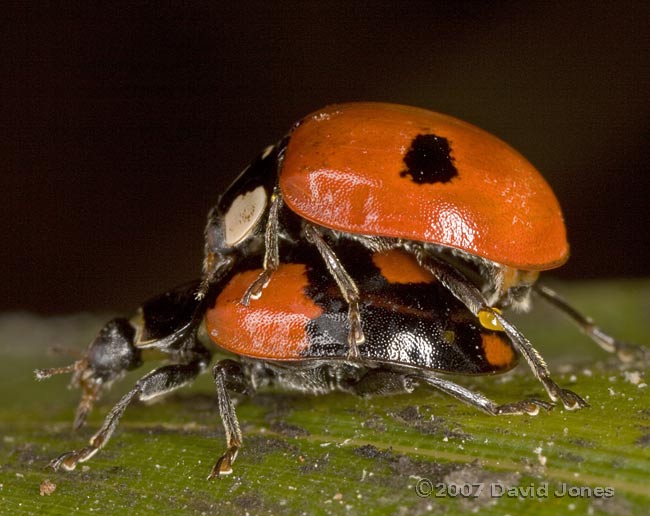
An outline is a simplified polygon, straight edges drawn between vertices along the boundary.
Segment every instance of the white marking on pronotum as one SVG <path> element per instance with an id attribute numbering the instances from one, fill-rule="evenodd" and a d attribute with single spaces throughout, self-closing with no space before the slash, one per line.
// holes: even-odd
<path id="1" fill-rule="evenodd" d="M 227 245 L 233 246 L 242 241 L 258 223 L 265 210 L 267 202 L 267 195 L 263 186 L 259 186 L 253 190 L 235 198 L 225 215 L 225 239 Z"/>

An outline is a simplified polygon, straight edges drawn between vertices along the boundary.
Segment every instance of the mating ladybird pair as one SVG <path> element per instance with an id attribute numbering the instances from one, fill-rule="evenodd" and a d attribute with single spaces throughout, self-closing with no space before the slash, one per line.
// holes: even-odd
<path id="1" fill-rule="evenodd" d="M 105 387 L 142 363 L 142 351 L 152 347 L 169 355 L 170 363 L 146 374 L 119 400 L 87 447 L 61 455 L 51 466 L 71 470 L 94 455 L 109 440 L 126 408 L 134 400 L 149 400 L 189 383 L 209 366 L 212 352 L 200 341 L 203 327 L 216 346 L 235 355 L 213 366 L 219 411 L 226 431 L 227 450 L 216 462 L 208 478 L 229 474 L 243 439 L 229 392 L 252 394 L 256 389 L 273 384 L 314 395 L 338 390 L 363 395 L 410 392 L 418 385 L 429 385 L 491 414 L 535 414 L 554 405 L 538 399 L 517 400 L 501 406 L 437 373 L 477 374 L 498 373 L 512 369 L 520 352 L 552 400 L 571 410 L 587 406 L 580 396 L 555 384 L 542 357 L 520 331 L 501 314 L 506 308 L 527 309 L 533 292 L 562 311 L 605 350 L 623 355 L 629 347 L 607 335 L 549 289 L 536 283 L 539 271 L 558 267 L 569 257 L 562 214 L 552 190 L 528 161 L 499 139 L 463 121 L 417 108 L 381 103 L 352 103 L 329 106 L 302 119 L 279 143 L 265 150 L 221 197 L 208 216 L 202 278 L 147 301 L 132 320 L 118 318 L 107 323 L 80 360 L 68 367 L 36 371 L 38 379 L 68 371 L 82 393 L 73 426 L 78 429 Z"/>

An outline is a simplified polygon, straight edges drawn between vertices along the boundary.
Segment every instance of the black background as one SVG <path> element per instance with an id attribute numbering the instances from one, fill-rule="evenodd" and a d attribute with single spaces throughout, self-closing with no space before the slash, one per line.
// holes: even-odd
<path id="1" fill-rule="evenodd" d="M 551 274 L 564 278 L 648 276 L 648 241 L 650 49 L 647 2 L 607 2 L 241 2 L 182 3 L 111 7 L 28 8 L 25 3 L 3 4 L 0 39 L 0 202 L 1 255 L 0 309 L 24 309 L 53 313 L 92 309 L 129 310 L 150 295 L 199 275 L 202 254 L 202 232 L 206 212 L 230 181 L 263 147 L 279 138 L 295 120 L 328 103 L 359 100 L 387 101 L 415 105 L 457 116 L 498 135 L 519 150 L 543 172 L 563 206 L 572 248 L 570 263 Z"/>

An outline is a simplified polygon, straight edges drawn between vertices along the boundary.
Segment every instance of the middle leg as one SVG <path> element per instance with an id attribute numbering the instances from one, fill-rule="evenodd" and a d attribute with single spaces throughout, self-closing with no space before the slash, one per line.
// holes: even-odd
<path id="1" fill-rule="evenodd" d="M 345 300 L 348 304 L 348 316 L 350 327 L 348 338 L 348 358 L 353 359 L 358 359 L 360 355 L 358 347 L 365 342 L 365 338 L 361 324 L 361 316 L 359 304 L 360 300 L 360 294 L 357 285 L 347 272 L 330 246 L 326 243 L 318 229 L 314 226 L 307 223 L 304 227 L 305 234 L 308 240 L 314 244 L 323 259 L 328 270 L 335 280 Z"/>

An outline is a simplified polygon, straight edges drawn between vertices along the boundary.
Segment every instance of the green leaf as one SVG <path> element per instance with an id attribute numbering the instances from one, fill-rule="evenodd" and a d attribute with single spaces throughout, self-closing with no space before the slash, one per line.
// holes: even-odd
<path id="1" fill-rule="evenodd" d="M 34 381 L 32 369 L 70 363 L 75 357 L 49 354 L 53 346 L 83 349 L 107 317 L 89 315 L 43 318 L 27 314 L 8 314 L 0 317 L 0 351 L 4 358 L 0 366 L 0 514 L 112 514 L 125 512 L 139 514 L 333 514 L 407 514 L 480 512 L 484 514 L 646 514 L 650 501 L 650 394 L 649 365 L 638 361 L 625 366 L 598 348 L 559 315 L 538 301 L 533 313 L 516 317 L 516 322 L 546 358 L 558 384 L 571 388 L 587 399 L 592 407 L 572 413 L 560 407 L 537 416 L 491 417 L 433 390 L 422 388 L 412 394 L 366 400 L 338 393 L 319 397 L 265 391 L 253 398 L 238 398 L 238 413 L 245 439 L 232 476 L 210 482 L 205 479 L 225 445 L 210 375 L 203 375 L 191 388 L 183 389 L 153 405 L 134 404 L 127 411 L 110 443 L 95 457 L 72 472 L 55 472 L 46 468 L 48 461 L 61 453 L 84 445 L 112 405 L 141 375 L 156 365 L 151 363 L 129 375 L 104 397 L 81 432 L 74 434 L 70 428 L 79 393 L 66 389 L 67 378 L 59 376 L 43 382 Z M 650 282 L 623 281 L 558 286 L 567 299 L 595 318 L 600 326 L 627 340 L 650 345 L 647 315 L 650 311 Z M 543 389 L 523 363 L 508 375 L 456 380 L 501 403 L 531 396 L 546 399 Z M 537 492 L 516 494 L 512 490 L 532 487 Z M 571 488 L 565 496 L 555 490 Z"/>

